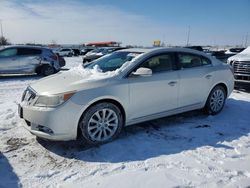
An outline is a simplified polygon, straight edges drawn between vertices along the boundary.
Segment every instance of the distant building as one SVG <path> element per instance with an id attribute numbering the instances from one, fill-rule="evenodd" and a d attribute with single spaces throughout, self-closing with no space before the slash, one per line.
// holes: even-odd
<path id="1" fill-rule="evenodd" d="M 121 44 L 121 42 L 107 41 L 109 42 L 94 42 L 86 44 L 85 46 L 100 47 L 119 47 Z"/>

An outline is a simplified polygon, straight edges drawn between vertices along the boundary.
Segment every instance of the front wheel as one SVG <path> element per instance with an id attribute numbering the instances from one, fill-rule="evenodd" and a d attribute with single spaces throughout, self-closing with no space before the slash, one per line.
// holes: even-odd
<path id="1" fill-rule="evenodd" d="M 111 103 L 107 103 L 103 102 L 105 103 L 100 103 L 93 106 L 88 109 L 84 114 L 82 119 L 79 124 L 80 130 L 85 141 L 86 141 L 90 144 L 95 145 L 102 144 L 110 141 L 117 137 L 121 131 L 123 126 L 123 116 L 120 109 L 115 105 Z"/>
<path id="2" fill-rule="evenodd" d="M 219 85 L 215 87 L 214 87 L 209 96 L 206 103 L 205 109 L 208 114 L 215 115 L 219 113 L 223 108 L 225 103 L 226 95 L 225 89 L 221 86 Z"/>

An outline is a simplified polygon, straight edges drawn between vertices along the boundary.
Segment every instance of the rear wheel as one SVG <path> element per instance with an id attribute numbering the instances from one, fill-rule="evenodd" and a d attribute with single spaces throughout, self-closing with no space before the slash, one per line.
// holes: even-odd
<path id="1" fill-rule="evenodd" d="M 214 87 L 209 96 L 206 103 L 205 109 L 208 114 L 215 115 L 219 113 L 223 109 L 225 102 L 226 96 L 226 92 L 224 88 L 222 86 L 218 85 L 219 86 Z"/>
<path id="2" fill-rule="evenodd" d="M 80 122 L 79 127 L 80 125 L 80 130 L 85 141 L 89 142 L 88 143 L 93 145 L 102 144 L 110 141 L 117 137 L 121 131 L 123 126 L 123 116 L 119 108 L 113 104 L 111 103 L 107 103 L 103 102 L 105 103 L 100 103 L 93 106 L 89 108 L 83 116 L 82 120 Z"/>
<path id="3" fill-rule="evenodd" d="M 55 70 L 52 66 L 48 65 L 44 65 L 41 69 L 41 74 L 45 76 L 47 76 L 55 73 Z"/>

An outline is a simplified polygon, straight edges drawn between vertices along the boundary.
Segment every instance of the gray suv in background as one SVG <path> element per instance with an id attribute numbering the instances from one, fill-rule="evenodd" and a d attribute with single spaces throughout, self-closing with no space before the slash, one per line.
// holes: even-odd
<path id="1" fill-rule="evenodd" d="M 11 47 L 7 47 L 0 50 L 0 74 L 25 74 L 38 73 L 36 74 L 47 76 L 55 73 L 58 72 L 63 64 L 60 67 L 60 61 L 57 55 L 53 53 L 51 49 L 41 47 L 27 46 L 9 46 Z"/>

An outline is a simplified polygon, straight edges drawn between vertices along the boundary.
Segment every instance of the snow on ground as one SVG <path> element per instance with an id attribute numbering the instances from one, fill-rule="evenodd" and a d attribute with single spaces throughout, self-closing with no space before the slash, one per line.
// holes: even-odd
<path id="1" fill-rule="evenodd" d="M 20 100 L 23 91 L 29 83 L 33 82 L 41 77 L 34 76 L 26 76 L 4 77 L 0 78 L 0 187 L 10 188 L 15 187 L 107 187 L 111 188 L 140 187 L 240 187 L 250 186 L 250 93 L 242 91 L 234 91 L 228 100 L 223 111 L 218 116 L 205 116 L 199 110 L 156 120 L 128 127 L 123 132 L 119 138 L 112 142 L 98 147 L 91 147 L 79 141 L 61 142 L 42 141 L 29 133 L 23 126 L 23 121 L 19 119 L 17 112 L 17 104 Z M 66 68 L 75 67 L 81 63 L 81 58 L 66 58 Z"/>

